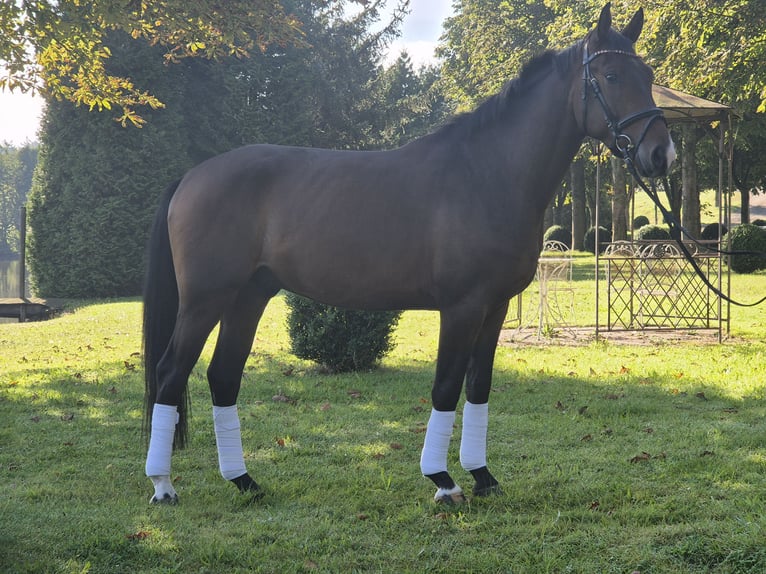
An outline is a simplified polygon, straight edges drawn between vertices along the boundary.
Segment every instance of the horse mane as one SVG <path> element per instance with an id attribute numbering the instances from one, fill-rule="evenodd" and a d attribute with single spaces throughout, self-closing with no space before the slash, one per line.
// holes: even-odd
<path id="1" fill-rule="evenodd" d="M 523 66 L 518 76 L 507 82 L 499 92 L 483 101 L 476 109 L 455 116 L 440 128 L 431 135 L 458 135 L 467 136 L 518 109 L 516 104 L 546 77 L 555 72 L 565 74 L 570 71 L 576 58 L 575 53 L 580 44 L 576 44 L 560 52 L 549 50 L 535 57 Z"/>

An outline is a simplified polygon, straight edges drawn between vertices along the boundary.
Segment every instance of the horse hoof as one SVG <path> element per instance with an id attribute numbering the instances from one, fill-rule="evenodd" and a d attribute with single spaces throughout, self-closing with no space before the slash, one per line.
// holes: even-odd
<path id="1" fill-rule="evenodd" d="M 240 493 L 248 495 L 254 500 L 259 500 L 264 496 L 264 492 L 258 484 L 247 474 L 247 473 L 230 481 L 238 487 Z"/>
<path id="2" fill-rule="evenodd" d="M 150 504 L 174 505 L 178 504 L 178 498 L 177 494 L 173 493 L 172 495 L 169 493 L 165 493 L 163 496 L 159 497 L 157 495 L 153 495 L 150 500 Z"/>
<path id="3" fill-rule="evenodd" d="M 474 487 L 472 491 L 473 495 L 477 497 L 500 496 L 504 494 L 502 489 L 498 483 L 493 485 L 480 488 Z"/>
<path id="4" fill-rule="evenodd" d="M 150 498 L 150 504 L 161 504 L 174 505 L 178 503 L 178 497 L 169 476 L 164 475 L 162 476 L 151 476 L 149 477 L 153 484 L 155 489 L 154 495 Z"/>
<path id="5" fill-rule="evenodd" d="M 450 506 L 462 504 L 467 500 L 462 490 L 459 486 L 455 486 L 454 488 L 450 489 L 439 488 L 434 498 L 436 503 L 443 504 Z"/>

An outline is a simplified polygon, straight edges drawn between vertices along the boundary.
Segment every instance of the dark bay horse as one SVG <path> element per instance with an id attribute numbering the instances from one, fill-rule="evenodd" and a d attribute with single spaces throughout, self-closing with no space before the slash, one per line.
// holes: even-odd
<path id="1" fill-rule="evenodd" d="M 603 8 L 597 26 L 581 41 L 560 53 L 548 52 L 532 60 L 499 94 L 431 134 L 392 151 L 360 152 L 259 145 L 244 147 L 207 160 L 191 170 L 163 196 L 152 234 L 144 304 L 144 336 L 147 424 L 151 431 L 145 471 L 156 487 L 152 502 L 174 502 L 178 499 L 169 478 L 172 448 L 185 445 L 187 380 L 212 329 L 220 322 L 218 339 L 208 372 L 221 474 L 245 492 L 261 492 L 244 465 L 236 404 L 243 370 L 264 307 L 282 288 L 339 307 L 366 309 L 428 309 L 440 312 L 440 335 L 431 411 L 420 463 L 422 473 L 435 483 L 437 501 L 461 501 L 464 495 L 447 471 L 447 453 L 461 392 L 465 384 L 460 461 L 475 479 L 474 494 L 480 497 L 500 490 L 486 463 L 487 409 L 496 344 L 510 298 L 523 290 L 533 278 L 542 240 L 543 213 L 585 136 L 595 137 L 634 163 L 644 177 L 664 175 L 676 155 L 666 125 L 651 96 L 652 72 L 633 51 L 644 23 L 640 9 L 621 32 L 612 29 L 610 5 Z"/>

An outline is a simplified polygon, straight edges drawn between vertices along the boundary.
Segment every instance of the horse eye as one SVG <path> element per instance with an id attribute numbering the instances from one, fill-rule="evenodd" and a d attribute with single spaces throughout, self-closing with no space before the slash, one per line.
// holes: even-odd
<path id="1" fill-rule="evenodd" d="M 614 84 L 618 82 L 618 76 L 616 73 L 610 72 L 605 75 L 605 78 L 608 83 L 613 84 Z"/>

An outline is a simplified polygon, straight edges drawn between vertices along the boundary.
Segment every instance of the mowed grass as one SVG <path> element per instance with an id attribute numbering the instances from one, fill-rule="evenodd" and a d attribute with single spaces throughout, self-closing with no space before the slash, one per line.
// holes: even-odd
<path id="1" fill-rule="evenodd" d="M 241 496 L 218 473 L 209 396 L 204 373 L 212 348 L 209 344 L 190 382 L 193 404 L 190 447 L 173 455 L 173 477 L 182 502 L 176 507 L 150 506 L 151 485 L 143 474 L 145 444 L 141 435 L 142 387 L 139 300 L 83 302 L 53 322 L 0 325 L 0 571 L 65 573 L 174 572 L 422 572 L 742 573 L 766 571 L 766 375 L 763 307 L 732 310 L 732 338 L 723 344 L 653 344 L 634 346 L 592 341 L 579 345 L 543 344 L 499 347 L 490 410 L 489 465 L 506 493 L 448 509 L 432 503 L 433 486 L 419 474 L 419 455 L 428 416 L 439 316 L 425 312 L 405 312 L 396 333 L 397 347 L 375 372 L 332 376 L 290 355 L 283 300 L 277 297 L 268 308 L 246 371 L 240 402 L 245 453 L 250 472 L 269 494 L 258 503 Z M 732 291 L 749 299 L 766 291 L 766 275 L 734 276 Z M 454 433 L 449 465 L 454 478 L 467 489 L 472 482 L 457 460 L 459 429 Z"/>

